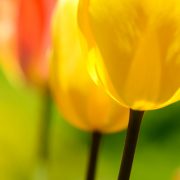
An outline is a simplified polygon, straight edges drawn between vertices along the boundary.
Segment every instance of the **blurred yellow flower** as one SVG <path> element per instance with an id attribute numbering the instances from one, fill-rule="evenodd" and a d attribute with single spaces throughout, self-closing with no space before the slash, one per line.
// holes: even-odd
<path id="1" fill-rule="evenodd" d="M 173 180 L 180 180 L 180 169 L 178 169 L 175 174 L 173 178 Z"/>
<path id="2" fill-rule="evenodd" d="M 52 90 L 60 110 L 68 121 L 75 126 L 81 129 L 88 131 L 113 132 L 126 128 L 127 124 L 128 124 L 129 110 L 120 106 L 105 94 L 101 88 L 97 87 L 91 79 L 88 73 L 87 68 L 87 55 L 86 57 L 87 50 L 87 46 L 80 31 L 78 27 L 77 17 L 78 7 L 79 0 L 60 0 L 56 9 L 53 24 L 53 48 L 51 72 L 51 78 Z"/>
<path id="3" fill-rule="evenodd" d="M 171 1 L 167 0 L 80 0 L 79 7 L 79 22 L 81 29 L 87 40 L 89 45 L 89 59 L 94 68 L 99 84 L 105 88 L 110 95 L 122 105 L 137 110 L 148 110 L 160 108 L 166 106 L 179 100 L 180 96 L 180 0 L 174 0 Z"/>
<path id="4" fill-rule="evenodd" d="M 50 27 L 50 22 L 52 13 L 56 0 L 47 0 L 49 1 L 41 0 L 33 0 L 29 1 L 25 0 L 1 0 L 0 5 L 1 5 L 0 18 L 0 26 L 2 27 L 0 33 L 0 52 L 2 65 L 4 66 L 6 71 L 10 74 L 14 67 L 16 74 L 24 74 L 24 77 L 29 81 L 35 83 L 39 85 L 43 85 L 47 82 L 48 76 L 48 55 L 50 44 L 50 37 L 49 33 Z M 11 69 L 7 68 L 7 67 L 11 66 Z"/>

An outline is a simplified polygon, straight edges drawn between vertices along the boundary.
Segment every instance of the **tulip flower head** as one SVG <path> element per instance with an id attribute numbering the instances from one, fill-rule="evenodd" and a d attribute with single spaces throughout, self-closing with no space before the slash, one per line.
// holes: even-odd
<path id="1" fill-rule="evenodd" d="M 180 96 L 180 10 L 180 2 L 177 0 L 170 1 L 166 0 L 121 0 L 81 0 L 79 4 L 79 25 L 89 45 L 89 60 L 93 66 L 100 85 L 104 87 L 109 94 L 122 105 L 137 110 L 148 110 L 160 108 L 166 106 L 179 100 Z"/>
<path id="2" fill-rule="evenodd" d="M 14 33 L 10 37 L 10 39 L 14 39 L 14 47 L 12 47 L 12 53 L 14 56 L 15 62 L 18 65 L 19 69 L 27 80 L 35 84 L 40 85 L 47 83 L 48 75 L 48 56 L 50 44 L 50 22 L 53 10 L 55 4 L 55 0 L 29 0 L 31 1 L 23 0 L 17 0 L 15 1 L 9 0 L 9 9 L 12 4 L 14 5 L 15 13 L 7 15 L 7 19 L 11 22 Z M 8 60 L 7 59 L 7 64 L 15 63 Z"/>
<path id="3" fill-rule="evenodd" d="M 173 180 L 180 180 L 180 169 L 178 169 L 175 173 L 175 174 L 173 178 Z"/>
<path id="4" fill-rule="evenodd" d="M 77 127 L 87 131 L 114 132 L 122 129 L 126 127 L 128 123 L 129 110 L 123 107 L 121 107 L 108 96 L 104 92 L 100 87 L 97 87 L 90 77 L 87 68 L 87 44 L 83 41 L 83 37 L 78 26 L 78 19 L 77 17 L 79 0 L 61 0 L 58 4 L 55 14 L 53 24 L 53 54 L 51 70 L 51 77 L 52 91 L 53 91 L 59 108 L 62 113 L 69 122 Z"/>
<path id="5" fill-rule="evenodd" d="M 0 3 L 0 64 L 10 77 L 10 79 L 13 79 L 14 74 L 18 74 L 16 73 L 19 72 L 18 66 L 16 60 L 16 55 L 15 51 L 16 47 L 16 30 L 15 30 L 17 15 L 17 7 L 18 1 L 14 0 L 1 0 Z"/>
<path id="6" fill-rule="evenodd" d="M 20 0 L 19 14 L 18 25 L 18 52 L 20 64 L 24 73 L 25 73 L 26 77 L 27 77 L 33 81 L 37 81 L 42 82 L 47 80 L 48 76 L 48 54 L 50 43 L 50 31 L 49 33 L 50 27 L 50 22 L 53 9 L 55 2 L 55 0 L 47 0 L 49 1 L 41 0 L 34 0 L 28 1 L 24 0 Z"/>

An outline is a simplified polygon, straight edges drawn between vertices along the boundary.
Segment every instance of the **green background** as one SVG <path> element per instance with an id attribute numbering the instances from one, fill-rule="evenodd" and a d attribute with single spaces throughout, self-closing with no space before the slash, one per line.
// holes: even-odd
<path id="1" fill-rule="evenodd" d="M 57 111 L 55 105 L 53 107 L 53 116 L 50 127 L 49 146 L 49 154 L 50 152 L 49 162 L 45 167 L 39 162 L 38 155 L 39 135 L 42 127 L 40 124 L 42 104 L 42 94 L 35 89 L 25 86 L 18 87 L 9 82 L 0 71 L 0 180 L 51 180 L 85 180 L 86 168 L 91 137 L 91 135 L 76 129 L 64 121 Z M 171 180 L 180 167 L 180 103 L 176 103 L 168 107 L 155 111 L 147 112 L 144 118 L 140 135 L 132 173 L 131 180 Z M 116 180 L 120 163 L 125 135 L 125 132 L 113 134 L 104 136 L 102 140 L 97 172 L 97 180 Z M 48 178 L 42 176 L 47 172 Z"/>

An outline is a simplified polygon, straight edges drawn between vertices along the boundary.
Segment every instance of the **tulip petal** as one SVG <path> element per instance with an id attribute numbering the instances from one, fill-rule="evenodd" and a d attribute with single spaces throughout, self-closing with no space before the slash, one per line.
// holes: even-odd
<path id="1" fill-rule="evenodd" d="M 96 64 L 97 76 L 107 90 L 121 105 L 139 110 L 147 110 L 160 108 L 170 104 L 180 99 L 180 24 L 180 2 L 177 0 L 170 1 L 156 0 L 88 0 L 85 8 L 88 14 L 86 24 L 80 21 L 83 30 L 87 29 L 87 22 L 89 22 L 88 26 L 90 27 L 93 35 L 94 41 L 101 56 L 101 60 L 96 60 Z M 84 32 L 89 43 L 92 41 Z"/>
<path id="2" fill-rule="evenodd" d="M 87 61 L 88 47 L 86 42 L 78 26 L 78 6 L 79 0 L 61 0 L 58 5 L 56 11 L 54 18 L 53 25 L 53 50 L 52 54 L 51 77 L 52 91 L 53 89 L 58 106 L 60 110 L 63 114 L 66 119 L 72 124 L 79 128 L 87 131 L 91 131 L 112 132 L 120 130 L 126 127 L 128 122 L 129 110 L 120 106 L 114 102 L 105 94 L 101 88 L 97 87 L 91 79 L 88 73 L 87 68 Z"/>

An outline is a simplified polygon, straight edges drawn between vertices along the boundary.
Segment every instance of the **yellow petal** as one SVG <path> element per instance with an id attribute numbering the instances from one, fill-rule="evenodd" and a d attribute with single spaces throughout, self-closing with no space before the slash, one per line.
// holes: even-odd
<path id="1" fill-rule="evenodd" d="M 121 105 L 139 110 L 146 110 L 155 109 L 166 106 L 180 99 L 180 14 L 180 0 L 110 0 L 81 0 L 85 2 L 86 6 L 80 8 L 80 17 L 82 13 L 86 14 L 86 21 L 80 21 L 80 26 L 83 32 L 87 29 L 92 33 L 91 38 L 84 33 L 90 45 L 93 36 L 94 46 L 90 51 L 101 55 L 94 54 L 93 57 L 99 57 L 93 59 L 89 58 L 92 62 L 95 59 L 95 67 L 99 80 L 112 97 L 116 99 Z"/>
<path id="2" fill-rule="evenodd" d="M 59 109 L 70 123 L 79 128 L 87 131 L 91 131 L 112 132 L 120 130 L 126 127 L 128 123 L 129 110 L 125 108 L 121 107 L 115 102 L 109 98 L 106 94 L 101 88 L 97 87 L 91 79 L 88 73 L 87 66 L 87 58 L 88 48 L 86 42 L 83 37 L 78 27 L 77 14 L 78 10 L 78 6 L 79 0 L 61 0 L 58 5 L 54 16 L 53 27 L 53 50 L 52 54 L 51 77 L 52 90 L 55 96 Z"/>

